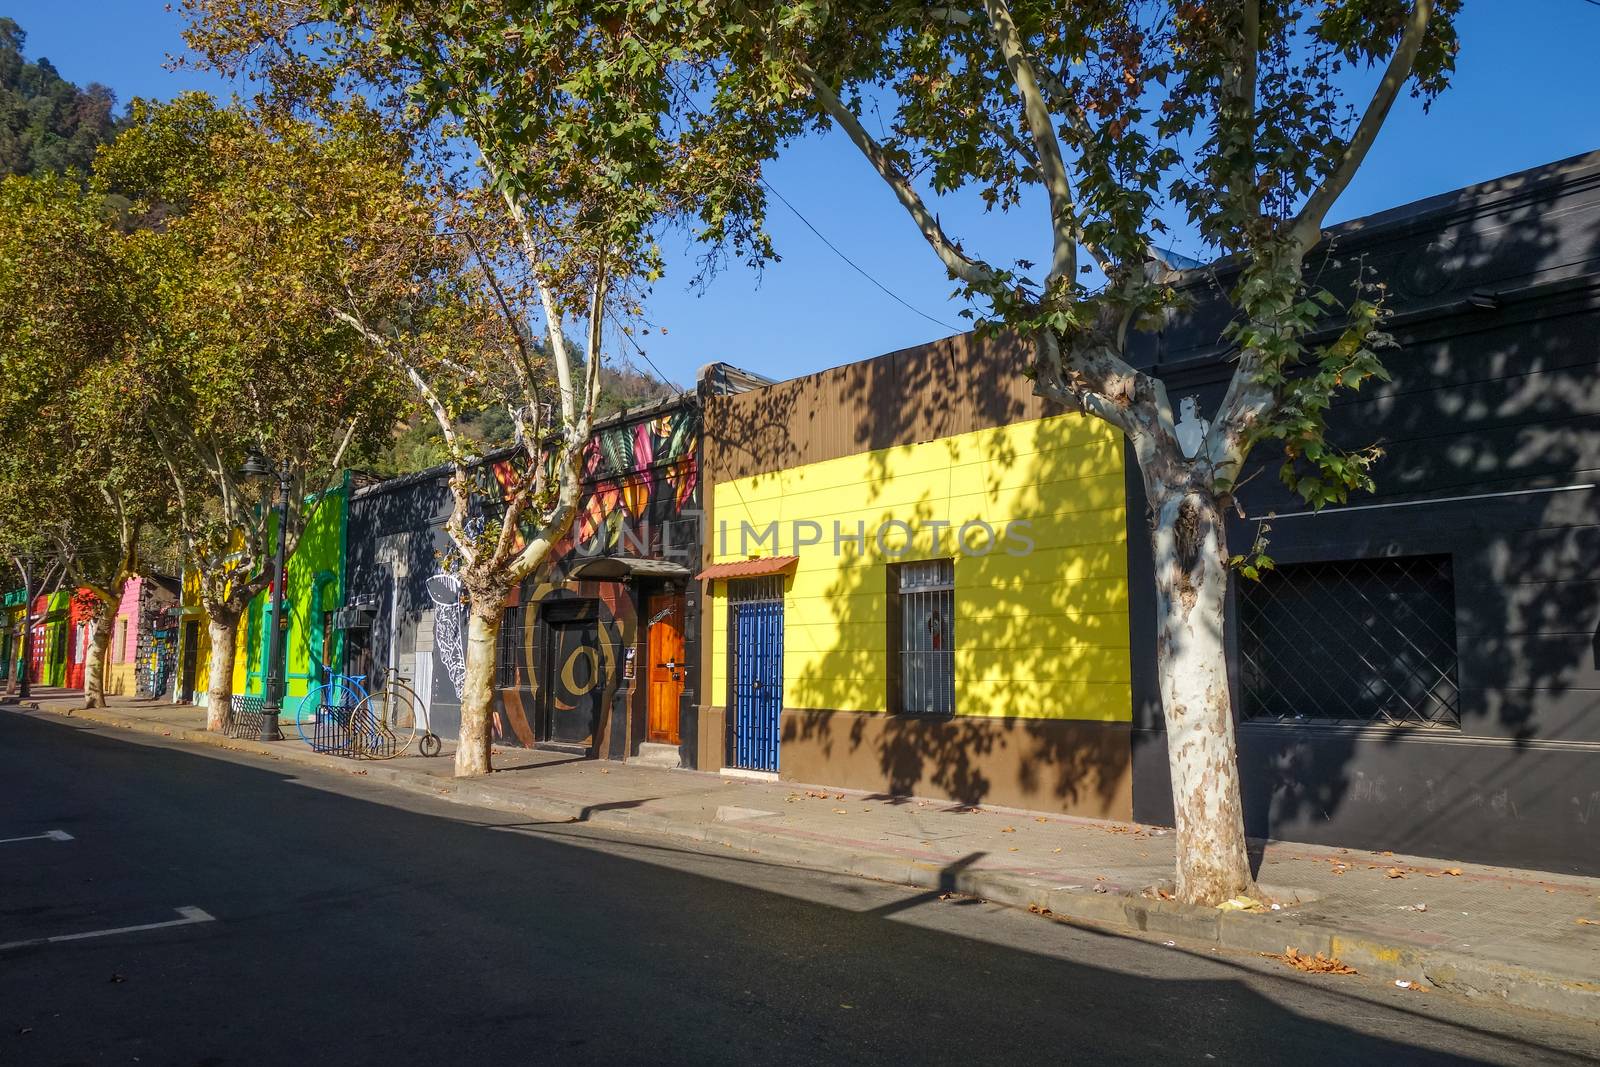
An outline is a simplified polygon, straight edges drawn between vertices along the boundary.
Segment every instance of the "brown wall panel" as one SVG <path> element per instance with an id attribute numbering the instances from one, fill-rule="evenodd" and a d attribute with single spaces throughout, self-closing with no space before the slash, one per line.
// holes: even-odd
<path id="1" fill-rule="evenodd" d="M 701 705 L 698 710 L 697 720 L 698 740 L 695 769 L 708 772 L 720 771 L 724 767 L 727 741 L 726 708 L 716 705 Z M 709 678 L 708 667 L 702 677 Z"/>
<path id="2" fill-rule="evenodd" d="M 1061 413 L 1065 409 L 1036 397 L 1025 374 L 1031 356 L 1026 346 L 1010 335 L 982 339 L 967 333 L 739 394 L 708 397 L 703 466 L 708 482 L 735 479 L 907 443 L 916 443 Z"/>
<path id="3" fill-rule="evenodd" d="M 949 719 L 838 711 L 785 709 L 781 717 L 780 777 L 785 780 L 881 792 L 892 795 L 942 798 L 966 804 L 988 804 L 1057 812 L 1085 817 L 1125 820 L 1132 818 L 1130 729 L 1127 724 L 1080 721 L 956 717 Z"/>

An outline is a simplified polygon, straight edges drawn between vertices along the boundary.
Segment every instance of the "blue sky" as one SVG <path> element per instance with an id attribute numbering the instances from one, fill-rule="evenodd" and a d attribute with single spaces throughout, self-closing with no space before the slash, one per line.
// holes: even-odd
<path id="1" fill-rule="evenodd" d="M 1578 0 L 1468 0 L 1459 24 L 1463 43 L 1453 88 L 1426 115 L 1409 99 L 1398 105 L 1361 173 L 1333 211 L 1335 222 L 1600 147 L 1600 119 L 1594 111 L 1593 57 L 1600 40 L 1600 7 Z M 780 379 L 919 343 L 954 332 L 896 303 L 844 262 L 781 203 L 773 203 L 770 225 L 783 260 L 757 275 L 741 267 L 726 268 L 702 295 L 687 291 L 695 256 L 680 245 L 673 269 L 650 301 L 650 316 L 668 331 L 645 339 L 650 360 L 670 379 L 688 384 L 701 364 L 721 359 Z M 801 143 L 769 170 L 770 183 L 845 255 L 915 308 L 958 329 L 965 323 L 948 297 L 952 286 L 910 222 L 855 150 L 837 134 Z M 166 54 L 180 50 L 179 19 L 159 0 L 108 0 L 90 3 L 39 0 L 0 7 L 27 31 L 30 58 L 47 57 L 72 81 L 107 83 L 123 102 L 136 96 L 168 97 L 190 87 L 226 93 L 228 86 L 206 75 L 164 70 Z M 1010 216 L 985 215 L 958 197 L 937 205 L 945 226 L 969 247 L 996 260 L 1047 259 L 1041 208 L 1026 203 Z"/>

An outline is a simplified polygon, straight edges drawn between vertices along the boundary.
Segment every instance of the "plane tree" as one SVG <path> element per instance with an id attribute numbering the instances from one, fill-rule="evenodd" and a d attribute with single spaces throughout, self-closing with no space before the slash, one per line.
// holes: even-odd
<path id="1" fill-rule="evenodd" d="M 274 581 L 271 564 L 279 536 L 290 555 L 342 470 L 385 446 L 406 399 L 403 384 L 385 357 L 357 330 L 331 317 L 327 307 L 355 288 L 377 307 L 412 298 L 406 279 L 374 269 L 372 248 L 387 249 L 394 230 L 429 224 L 407 189 L 403 148 L 352 107 L 317 125 L 235 104 L 222 107 L 205 94 L 183 94 L 168 104 L 134 101 L 123 136 L 96 160 L 95 185 L 127 198 L 128 244 L 150 294 L 142 358 L 122 369 L 131 414 L 155 458 L 209 630 L 208 729 L 229 724 L 237 634 L 249 604 Z M 252 453 L 283 474 L 287 503 L 281 530 L 274 505 L 278 479 L 245 479 L 239 470 Z"/>
<path id="2" fill-rule="evenodd" d="M 84 706 L 105 706 L 104 681 L 113 620 L 127 582 L 137 574 L 140 534 L 161 512 L 160 501 L 151 490 L 152 458 L 126 430 L 129 395 L 120 370 L 139 358 L 144 340 L 140 327 L 148 296 L 123 242 L 115 212 L 102 198 L 66 178 L 46 175 L 0 180 L 0 436 L 10 443 L 0 460 L 0 524 L 21 568 L 25 555 L 58 571 L 74 589 L 88 591 Z"/>
<path id="3" fill-rule="evenodd" d="M 494 5 L 381 3 L 328 5 L 292 0 L 186 0 L 189 47 L 216 70 L 257 75 L 269 105 L 313 116 L 358 99 L 405 137 L 435 205 L 435 233 L 452 240 L 444 265 L 431 272 L 420 313 L 396 315 L 370 309 L 358 295 L 333 314 L 388 353 L 437 423 L 451 464 L 448 564 L 459 582 L 469 612 L 457 775 L 489 772 L 497 637 L 506 604 L 518 584 L 544 571 L 578 512 L 582 456 L 592 428 L 606 336 L 630 327 L 641 294 L 661 272 L 660 233 L 684 216 L 731 217 L 679 131 L 662 129 L 632 94 L 637 74 L 672 62 L 672 42 L 638 39 L 625 66 L 607 66 L 584 3 L 551 5 L 548 18 L 525 17 Z M 490 475 L 482 446 L 462 432 L 462 415 L 493 403 L 506 411 L 513 435 Z M 505 51 L 507 77 L 485 82 L 469 60 L 488 43 Z M 737 182 L 728 196 L 748 195 Z"/>
<path id="4" fill-rule="evenodd" d="M 721 4 L 688 29 L 702 89 L 688 104 L 743 132 L 759 160 L 818 127 L 836 128 L 853 144 L 877 186 L 845 194 L 898 203 L 985 328 L 1009 330 L 1029 343 L 1035 392 L 1111 424 L 1127 439 L 1143 479 L 1155 569 L 1156 654 L 1176 815 L 1178 897 L 1212 904 L 1254 888 L 1246 851 L 1224 638 L 1227 585 L 1235 555 L 1254 568 L 1256 553 L 1230 553 L 1225 523 L 1251 451 L 1268 441 L 1281 445 L 1283 483 L 1318 507 L 1370 486 L 1378 449 L 1342 450 L 1327 439 L 1326 414 L 1334 397 L 1383 374 L 1383 293 L 1367 274 L 1339 293 L 1318 285 L 1324 223 L 1404 92 L 1429 100 L 1446 86 L 1456 53 L 1455 0 L 1237 0 L 1225 3 L 1126 0 L 817 3 Z M 1223 335 L 1234 367 L 1226 392 L 1193 449 L 1181 444 L 1166 384 L 1132 355 L 1138 334 L 1188 306 L 1197 276 L 1176 269 L 1165 247 L 1179 229 L 1209 259 L 1232 317 Z M 1038 262 L 1005 262 L 986 250 L 985 235 L 948 233 L 935 207 L 943 195 L 972 197 L 989 210 L 1027 212 L 1038 221 Z"/>

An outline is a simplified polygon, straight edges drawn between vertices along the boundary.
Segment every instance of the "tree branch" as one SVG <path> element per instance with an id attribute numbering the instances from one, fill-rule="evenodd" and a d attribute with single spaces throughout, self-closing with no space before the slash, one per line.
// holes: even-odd
<path id="1" fill-rule="evenodd" d="M 1052 266 L 1046 281 L 1047 293 L 1062 278 L 1072 279 L 1076 271 L 1076 254 L 1080 228 L 1072 190 L 1051 116 L 1045 104 L 1032 63 L 1025 54 L 1021 37 L 1004 0 L 984 0 L 993 38 L 1004 56 L 1022 102 L 1024 115 L 1035 147 L 1039 168 L 1049 199 L 1053 240 Z"/>
<path id="2" fill-rule="evenodd" d="M 966 255 L 949 239 L 908 180 L 895 169 L 884 150 L 867 132 L 854 114 L 810 66 L 801 65 L 798 70 L 809 82 L 818 103 L 846 134 L 890 187 L 952 276 L 973 285 L 981 285 L 994 280 L 997 272 L 986 263 Z"/>
<path id="3" fill-rule="evenodd" d="M 1433 8 L 1433 0 L 1417 0 L 1407 25 L 1369 104 L 1337 165 L 1306 203 L 1292 225 L 1291 234 L 1303 250 L 1310 249 L 1320 240 L 1322 223 L 1327 213 L 1354 177 L 1374 142 L 1403 86 L 1409 80 L 1414 62 L 1428 28 Z"/>

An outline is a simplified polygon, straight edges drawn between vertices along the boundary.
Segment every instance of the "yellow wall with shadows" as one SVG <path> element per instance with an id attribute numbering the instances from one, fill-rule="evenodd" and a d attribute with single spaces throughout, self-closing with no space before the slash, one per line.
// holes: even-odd
<path id="1" fill-rule="evenodd" d="M 954 557 L 956 715 L 1130 722 L 1131 716 L 1125 497 L 1122 441 L 1116 431 L 1099 421 L 1076 415 L 1056 416 L 850 456 L 715 484 L 711 547 L 717 563 L 757 556 L 799 555 L 794 574 L 785 578 L 784 708 L 883 712 L 888 702 L 887 566 L 893 562 Z M 710 701 L 728 703 L 726 581 L 712 587 L 714 640 Z M 986 522 L 998 539 L 987 554 L 975 554 L 986 538 L 976 526 L 968 530 L 968 552 L 957 552 L 958 528 L 970 521 Z M 1020 519 L 1032 549 L 1005 530 Z M 776 539 L 742 535 L 746 524 L 759 535 L 776 522 Z M 798 544 L 818 535 L 807 521 L 821 526 L 821 544 Z M 867 535 L 864 550 L 853 539 L 864 523 Z M 910 524 L 913 536 L 891 524 L 891 519 Z M 936 532 L 935 521 L 952 524 Z"/>

